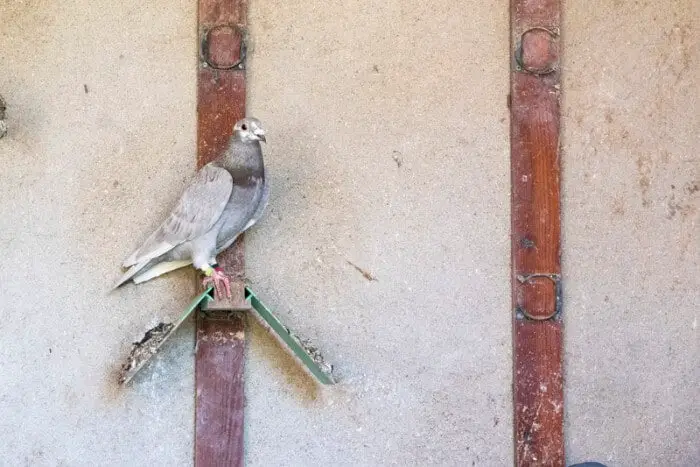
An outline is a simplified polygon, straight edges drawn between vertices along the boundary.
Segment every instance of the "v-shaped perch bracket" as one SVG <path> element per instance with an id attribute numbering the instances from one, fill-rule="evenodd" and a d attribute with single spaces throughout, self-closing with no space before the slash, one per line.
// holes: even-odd
<path id="1" fill-rule="evenodd" d="M 245 287 L 245 298 L 249 301 L 253 308 L 258 314 L 269 326 L 273 331 L 319 381 L 324 384 L 335 384 L 332 372 L 334 367 L 326 362 L 322 355 L 316 347 L 308 340 L 300 339 L 285 326 L 281 322 L 273 313 L 257 296 L 249 287 Z"/>
<path id="2" fill-rule="evenodd" d="M 216 305 L 213 295 L 213 287 L 211 286 L 195 297 L 174 323 L 160 323 L 147 331 L 141 341 L 134 343 L 131 351 L 119 374 L 119 384 L 126 385 L 148 363 L 164 344 L 193 312 L 197 307 L 215 309 Z M 249 287 L 245 287 L 245 294 L 246 300 L 273 332 L 289 349 L 319 382 L 323 384 L 336 384 L 332 374 L 333 367 L 324 360 L 320 352 L 309 340 L 301 339 L 286 327 Z"/>

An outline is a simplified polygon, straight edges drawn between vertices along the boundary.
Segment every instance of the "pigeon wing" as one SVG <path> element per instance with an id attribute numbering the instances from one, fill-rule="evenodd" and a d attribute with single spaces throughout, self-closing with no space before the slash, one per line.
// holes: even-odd
<path id="1" fill-rule="evenodd" d="M 123 267 L 128 267 L 154 259 L 166 253 L 180 244 L 198 237 L 210 230 L 219 219 L 231 195 L 233 184 L 232 176 L 226 169 L 212 164 L 207 164 L 198 172 L 193 180 L 183 193 L 176 206 L 168 217 L 144 243 L 123 263 Z"/>

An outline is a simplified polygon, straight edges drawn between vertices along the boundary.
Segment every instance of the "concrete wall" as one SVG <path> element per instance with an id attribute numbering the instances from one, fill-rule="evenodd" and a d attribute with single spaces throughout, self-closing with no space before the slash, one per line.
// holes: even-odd
<path id="1" fill-rule="evenodd" d="M 342 383 L 330 389 L 317 387 L 254 320 L 250 320 L 247 368 L 247 464 L 252 465 L 507 465 L 511 463 L 509 270 L 508 13 L 504 2 L 250 2 L 253 50 L 249 65 L 249 113 L 263 120 L 270 135 L 265 157 L 273 190 L 268 214 L 247 238 L 248 275 L 254 289 L 297 333 L 314 339 L 337 368 Z M 0 91 L 8 102 L 9 135 L 0 141 L 0 248 L 5 265 L 0 270 L 0 425 L 1 465 L 189 465 L 193 454 L 193 326 L 188 324 L 126 392 L 115 389 L 114 378 L 122 359 L 146 327 L 178 315 L 194 292 L 189 271 L 108 294 L 122 259 L 162 220 L 195 167 L 195 2 L 26 1 L 0 3 Z M 565 6 L 564 201 L 568 461 L 596 459 L 612 465 L 695 465 L 700 461 L 698 411 L 698 146 L 698 7 L 687 0 L 672 3 L 597 2 Z M 348 261 L 371 272 L 378 281 L 367 281 Z"/>

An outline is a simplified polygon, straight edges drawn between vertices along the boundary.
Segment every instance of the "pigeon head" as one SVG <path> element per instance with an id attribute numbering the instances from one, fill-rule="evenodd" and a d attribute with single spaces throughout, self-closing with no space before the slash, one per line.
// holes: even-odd
<path id="1" fill-rule="evenodd" d="M 251 117 L 247 117 L 236 122 L 233 129 L 234 135 L 243 142 L 260 141 L 266 142 L 265 132 L 263 129 L 259 120 Z"/>

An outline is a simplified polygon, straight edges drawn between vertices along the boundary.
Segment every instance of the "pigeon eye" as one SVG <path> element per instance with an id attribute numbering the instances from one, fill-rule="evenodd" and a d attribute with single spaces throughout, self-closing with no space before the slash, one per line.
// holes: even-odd
<path id="1" fill-rule="evenodd" d="M 248 128 L 246 124 L 242 124 L 241 128 L 243 131 L 247 131 Z"/>

